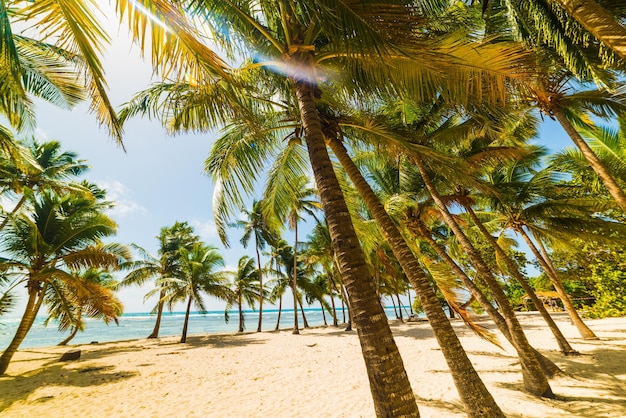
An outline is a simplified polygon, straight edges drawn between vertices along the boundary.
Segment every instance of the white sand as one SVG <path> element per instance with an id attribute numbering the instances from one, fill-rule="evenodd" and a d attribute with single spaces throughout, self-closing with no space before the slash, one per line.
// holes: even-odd
<path id="1" fill-rule="evenodd" d="M 304 329 L 301 335 L 295 336 L 289 332 L 190 337 L 187 344 L 178 344 L 178 337 L 80 346 L 22 350 L 16 354 L 6 376 L 0 378 L 0 417 L 308 417 L 374 417 L 370 392 L 356 332 L 346 332 L 333 328 Z M 626 318 L 586 321 L 601 339 L 597 341 L 583 341 L 563 314 L 555 314 L 555 319 L 574 348 L 581 352 L 581 357 L 565 357 L 555 351 L 557 347 L 549 331 L 536 314 L 521 314 L 520 319 L 532 344 L 569 374 L 550 381 L 557 398 L 553 400 L 540 399 L 522 392 L 519 365 L 512 349 L 506 343 L 504 351 L 477 337 L 459 321 L 453 323 L 475 367 L 505 413 L 511 417 L 626 417 Z M 452 380 L 427 323 L 393 324 L 392 325 L 422 416 L 439 418 L 465 416 Z M 60 355 L 71 348 L 82 349 L 80 361 L 58 362 Z"/>

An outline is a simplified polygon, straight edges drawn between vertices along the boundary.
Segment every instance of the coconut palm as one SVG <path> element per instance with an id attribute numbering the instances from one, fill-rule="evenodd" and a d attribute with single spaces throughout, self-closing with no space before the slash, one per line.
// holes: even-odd
<path id="1" fill-rule="evenodd" d="M 180 343 L 186 343 L 189 317 L 192 304 L 202 313 L 206 312 L 202 294 L 206 294 L 227 301 L 233 300 L 234 295 L 228 285 L 225 272 L 215 270 L 224 266 L 224 260 L 216 247 L 197 242 L 189 249 L 183 246 L 179 250 L 179 257 L 178 261 L 180 268 L 179 274 L 175 277 L 166 277 L 160 279 L 162 286 L 167 291 L 162 300 L 170 305 L 187 300 L 185 316 Z M 160 292 L 158 288 L 152 291 L 153 293 Z"/>
<path id="2" fill-rule="evenodd" d="M 28 93 L 42 97 L 69 108 L 88 95 L 91 100 L 90 109 L 95 113 L 99 122 L 107 127 L 112 135 L 121 143 L 121 128 L 107 94 L 107 89 L 101 57 L 110 38 L 101 25 L 102 13 L 95 1 L 78 2 L 63 0 L 39 2 L 26 2 L 3 0 L 0 4 L 0 41 L 2 77 L 0 77 L 1 112 L 7 115 L 14 125 L 19 126 L 26 119 L 33 119 L 30 114 L 32 105 Z M 18 25 L 41 28 L 36 39 L 18 35 L 14 30 Z"/>
<path id="3" fill-rule="evenodd" d="M 242 210 L 245 220 L 240 220 L 230 225 L 232 226 L 243 229 L 243 235 L 240 241 L 244 248 L 247 248 L 251 236 L 254 236 L 255 249 L 257 260 L 259 285 L 260 289 L 259 310 L 259 318 L 257 332 L 262 332 L 263 296 L 264 291 L 263 280 L 263 274 L 260 253 L 265 247 L 268 241 L 272 240 L 272 232 L 262 212 L 262 201 L 254 201 L 252 204 L 252 211 Z"/>
<path id="4" fill-rule="evenodd" d="M 115 245 L 100 245 L 101 239 L 116 234 L 116 223 L 103 213 L 95 200 L 70 194 L 59 196 L 50 192 L 43 192 L 40 197 L 32 198 L 32 213 L 17 215 L 6 227 L 1 241 L 2 251 L 8 256 L 2 260 L 4 266 L 3 270 L 21 273 L 28 290 L 28 299 L 24 313 L 13 339 L 0 358 L 0 374 L 4 374 L 14 354 L 30 329 L 41 306 L 48 301 L 46 295 L 52 290 L 56 293 L 57 283 L 78 283 L 72 271 L 83 267 L 106 268 L 116 267 L 122 258 L 131 257 L 123 246 Z"/>
<path id="5" fill-rule="evenodd" d="M 253 259 L 247 256 L 244 256 L 239 259 L 237 271 L 230 273 L 233 277 L 231 285 L 231 289 L 233 293 L 233 298 L 227 304 L 226 310 L 229 311 L 233 304 L 236 304 L 238 308 L 239 322 L 238 332 L 242 333 L 245 329 L 245 320 L 243 310 L 244 303 L 247 303 L 253 310 L 255 301 L 259 299 L 260 296 L 258 276 L 258 270 Z"/>
<path id="6" fill-rule="evenodd" d="M 65 282 L 57 281 L 54 287 L 50 286 L 46 300 L 48 307 L 49 315 L 45 322 L 46 326 L 50 320 L 58 321 L 58 330 L 62 332 L 71 327 L 71 333 L 57 345 L 66 345 L 77 335 L 78 331 L 84 331 L 86 325 L 84 318 L 102 319 L 106 324 L 113 321 L 117 324 L 118 318 L 123 312 L 123 306 L 114 293 L 116 287 L 118 283 L 110 272 L 100 269 L 89 269 L 73 273 L 76 280 L 71 282 Z M 53 287 L 57 292 L 52 292 Z"/>
<path id="7" fill-rule="evenodd" d="M 415 28 L 426 17 L 414 12 L 427 9 L 406 7 L 405 2 L 389 2 L 380 6 L 333 2 L 321 8 L 319 1 L 300 2 L 296 5 L 264 0 L 258 8 L 247 2 L 224 2 L 181 2 L 186 12 L 192 14 L 205 25 L 214 29 L 215 41 L 232 53 L 244 58 L 244 69 L 239 73 L 255 81 L 253 91 L 233 96 L 233 89 L 213 79 L 206 82 L 199 77 L 188 83 L 175 82 L 165 89 L 156 88 L 133 99 L 129 113 L 150 113 L 163 118 L 172 130 L 206 129 L 235 115 L 246 115 L 232 103 L 240 104 L 248 98 L 263 98 L 268 108 L 267 97 L 280 97 L 270 105 L 286 106 L 294 113 L 299 113 L 298 131 L 305 140 L 314 175 L 336 250 L 339 267 L 349 294 L 357 305 L 353 310 L 369 372 L 376 413 L 380 415 L 418 413 L 395 344 L 380 343 L 393 341 L 381 307 L 368 281 L 361 279 L 370 275 L 325 146 L 321 122 L 316 106 L 320 96 L 331 87 L 322 76 L 335 74 L 335 68 L 341 68 L 346 91 L 358 97 L 390 91 L 394 81 L 419 97 L 431 96 L 441 84 L 447 98 L 462 95 L 467 100 L 468 89 L 487 93 L 481 97 L 495 100 L 501 96 L 504 77 L 519 75 L 519 67 L 510 61 L 513 50 L 503 44 L 493 45 L 464 43 L 459 35 L 442 39 L 428 38 L 432 42 L 424 48 L 425 40 Z M 230 147 L 229 157 L 241 156 L 231 177 L 238 177 L 244 187 L 237 192 L 225 182 L 218 182 L 217 195 L 236 199 L 243 191 L 250 192 L 254 187 L 254 174 L 266 166 L 259 161 L 268 155 L 268 143 L 250 136 L 245 139 L 245 148 Z M 383 386 L 373 376 L 394 375 Z M 495 410 L 495 402 L 487 400 L 482 412 Z M 229 126 L 248 124 L 250 119 L 242 118 Z M 466 404 L 476 405 L 484 393 Z M 483 89 L 483 81 L 492 83 L 493 88 Z M 162 2 L 140 1 L 150 7 Z M 232 207 L 242 207 L 238 202 L 231 202 Z M 227 26 L 222 25 L 225 18 L 231 23 Z M 163 100 L 167 105 L 154 106 Z M 141 20 L 150 26 L 149 18 Z M 485 75 L 476 77 L 477 71 Z M 340 80 L 330 76 L 327 80 Z"/>
<path id="8" fill-rule="evenodd" d="M 181 274 L 180 257 L 180 248 L 190 249 L 200 239 L 193 234 L 193 228 L 185 222 L 176 222 L 170 227 L 163 227 L 157 237 L 159 243 L 158 256 L 155 257 L 139 246 L 133 245 L 134 249 L 140 253 L 142 259 L 122 264 L 121 268 L 130 271 L 120 282 L 120 286 L 143 285 L 150 279 L 155 279 L 159 287 L 159 294 L 157 303 L 153 311 L 157 314 L 154 329 L 147 338 L 158 338 L 165 297 L 168 290 L 166 285 L 172 283 L 164 279 L 179 278 Z"/>
<path id="9" fill-rule="evenodd" d="M 84 160 L 77 159 L 76 153 L 69 151 L 62 151 L 60 141 L 48 141 L 40 144 L 34 139 L 28 143 L 23 142 L 18 143 L 27 151 L 27 160 L 17 165 L 11 156 L 0 158 L 0 193 L 10 196 L 19 196 L 18 200 L 11 212 L 5 215 L 4 219 L 0 225 L 0 231 L 5 227 L 11 216 L 13 216 L 20 210 L 27 199 L 27 191 L 36 193 L 42 190 L 53 190 L 58 193 L 67 192 L 84 193 L 89 194 L 89 190 L 87 190 L 79 184 L 69 182 L 73 178 L 79 176 L 87 170 L 88 166 Z"/>

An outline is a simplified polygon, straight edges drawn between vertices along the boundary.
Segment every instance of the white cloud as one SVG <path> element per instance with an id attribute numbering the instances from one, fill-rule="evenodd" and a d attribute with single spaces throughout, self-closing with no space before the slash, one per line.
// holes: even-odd
<path id="1" fill-rule="evenodd" d="M 195 219 L 191 221 L 191 225 L 193 226 L 195 231 L 201 238 L 205 240 L 214 239 L 218 237 L 217 229 L 214 220 L 202 221 Z"/>
<path id="2" fill-rule="evenodd" d="M 50 137 L 46 131 L 38 127 L 34 130 L 34 135 L 36 139 L 40 142 L 46 142 L 50 141 Z"/>
<path id="3" fill-rule="evenodd" d="M 103 181 L 98 182 L 98 186 L 104 188 L 107 192 L 107 199 L 113 201 L 116 205 L 109 211 L 111 216 L 118 216 L 123 217 L 132 214 L 137 214 L 144 215 L 148 214 L 148 210 L 132 199 L 132 190 L 122 183 L 118 181 Z"/>

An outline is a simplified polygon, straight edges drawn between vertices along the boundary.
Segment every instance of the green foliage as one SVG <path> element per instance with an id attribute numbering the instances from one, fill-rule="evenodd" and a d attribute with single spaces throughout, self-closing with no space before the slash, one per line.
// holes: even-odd
<path id="1" fill-rule="evenodd" d="M 626 316 L 626 260 L 623 253 L 621 263 L 617 264 L 608 264 L 601 262 L 592 264 L 592 279 L 595 285 L 595 289 L 593 293 L 596 301 L 589 311 L 588 316 L 595 318 Z"/>

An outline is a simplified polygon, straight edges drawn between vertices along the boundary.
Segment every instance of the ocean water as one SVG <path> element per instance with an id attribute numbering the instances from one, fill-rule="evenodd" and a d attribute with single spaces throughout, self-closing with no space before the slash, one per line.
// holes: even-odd
<path id="1" fill-rule="evenodd" d="M 153 331 L 156 315 L 148 313 L 126 313 L 121 316 L 118 325 L 114 323 L 105 324 L 104 321 L 87 319 L 85 330 L 77 334 L 69 344 L 87 344 L 95 341 L 100 342 L 110 342 L 145 338 Z M 192 312 L 189 319 L 188 335 L 201 335 L 217 333 L 236 333 L 238 329 L 238 312 L 232 310 L 229 314 L 230 318 L 228 324 L 224 318 L 224 311 L 211 311 L 206 313 Z M 49 323 L 47 327 L 44 326 L 45 317 L 38 317 L 19 349 L 53 346 L 57 344 L 69 335 L 69 331 L 62 333 L 58 331 L 56 323 Z M 162 317 L 159 335 L 160 337 L 181 335 L 184 319 L 184 312 L 164 312 Z M 0 351 L 7 347 L 13 337 L 20 320 L 19 316 L 0 317 Z M 304 310 L 309 326 L 318 326 L 324 324 L 321 308 L 309 308 Z M 278 310 L 263 310 L 263 330 L 274 330 L 278 316 Z M 258 311 L 245 310 L 245 331 L 255 331 L 258 323 Z M 281 329 L 293 328 L 293 309 L 282 310 L 280 325 Z M 396 318 L 393 307 L 385 308 L 388 318 L 392 319 Z M 339 323 L 343 322 L 343 314 L 338 308 L 337 315 Z M 299 312 L 299 328 L 303 327 L 302 317 Z M 327 322 L 332 325 L 332 319 L 326 311 Z"/>

